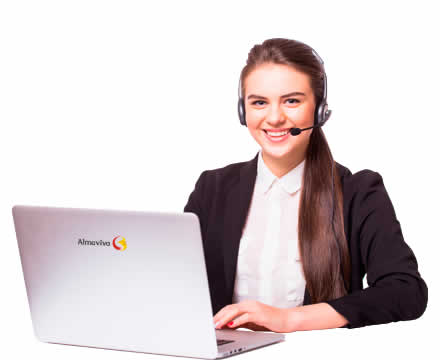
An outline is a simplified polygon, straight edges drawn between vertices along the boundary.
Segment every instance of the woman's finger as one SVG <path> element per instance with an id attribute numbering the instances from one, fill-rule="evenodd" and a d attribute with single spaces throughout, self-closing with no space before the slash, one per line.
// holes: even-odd
<path id="1" fill-rule="evenodd" d="M 213 318 L 214 324 L 216 324 L 225 317 L 225 316 L 235 304 L 231 304 L 224 307 L 216 313 L 214 317 Z"/>
<path id="2" fill-rule="evenodd" d="M 236 328 L 243 324 L 247 323 L 251 321 L 249 314 L 249 313 L 246 312 L 233 319 L 232 323 L 233 324 L 229 323 L 226 325 L 230 328 Z"/>
<path id="3" fill-rule="evenodd" d="M 225 310 L 222 314 L 219 313 L 218 321 L 215 324 L 215 329 L 219 329 L 228 324 L 241 314 L 242 311 L 238 305 L 239 304 L 233 304 L 232 306 L 228 305 L 229 308 L 226 311 L 226 307 L 224 308 Z"/>

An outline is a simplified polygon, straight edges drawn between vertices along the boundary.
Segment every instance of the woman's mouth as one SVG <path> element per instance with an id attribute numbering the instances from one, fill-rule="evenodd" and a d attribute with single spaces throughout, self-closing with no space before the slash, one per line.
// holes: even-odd
<path id="1" fill-rule="evenodd" d="M 290 137 L 290 128 L 288 131 L 280 132 L 278 133 L 281 134 L 285 134 L 283 135 L 279 135 L 275 132 L 271 132 L 270 134 L 265 130 L 262 131 L 265 133 L 265 137 L 271 142 L 276 143 L 280 143 L 284 141 Z"/>

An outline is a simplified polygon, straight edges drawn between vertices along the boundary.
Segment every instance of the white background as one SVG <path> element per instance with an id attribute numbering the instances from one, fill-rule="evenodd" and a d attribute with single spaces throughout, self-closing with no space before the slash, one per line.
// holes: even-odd
<path id="1" fill-rule="evenodd" d="M 351 1 L 240 1 L 235 4 L 209 1 L 2 1 L 0 7 L 0 98 L 2 183 L 0 189 L 1 260 L 0 354 L 13 358 L 23 357 L 76 359 L 81 356 L 110 359 L 163 358 L 159 356 L 40 343 L 34 338 L 10 207 L 19 204 L 140 210 L 182 211 L 201 171 L 252 159 L 259 148 L 245 127 L 240 126 L 236 110 L 238 77 L 252 46 L 274 36 L 300 40 L 314 47 L 324 60 L 328 78 L 328 103 L 333 112 L 324 129 L 335 159 L 353 172 L 368 168 L 380 173 L 394 205 L 406 241 L 416 254 L 420 272 L 430 288 L 428 308 L 419 320 L 363 328 L 298 332 L 289 334 L 285 343 L 241 355 L 242 359 L 275 356 L 339 359 L 346 356 L 412 359 L 422 353 L 437 352 L 435 342 L 438 295 L 435 261 L 438 257 L 438 162 L 439 80 L 438 14 L 432 1 L 371 1 L 361 4 Z"/>

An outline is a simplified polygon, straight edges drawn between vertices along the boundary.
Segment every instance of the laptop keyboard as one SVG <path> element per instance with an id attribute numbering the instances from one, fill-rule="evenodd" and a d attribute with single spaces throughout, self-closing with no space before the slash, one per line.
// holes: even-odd
<path id="1" fill-rule="evenodd" d="M 229 343 L 234 342 L 234 340 L 227 340 L 221 339 L 217 339 L 217 346 L 223 345 Z"/>

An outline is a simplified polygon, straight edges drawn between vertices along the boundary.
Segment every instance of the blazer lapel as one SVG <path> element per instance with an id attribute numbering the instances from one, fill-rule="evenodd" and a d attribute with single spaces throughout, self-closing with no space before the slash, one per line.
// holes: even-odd
<path id="1" fill-rule="evenodd" d="M 226 290 L 229 302 L 232 303 L 233 290 L 236 273 L 236 268 L 238 256 L 239 245 L 245 223 L 248 213 L 254 189 L 257 173 L 258 151 L 256 156 L 245 164 L 240 170 L 239 181 L 230 191 L 226 200 L 227 209 L 224 220 L 223 252 Z M 310 296 L 306 287 L 304 297 L 304 305 L 310 304 Z"/>

